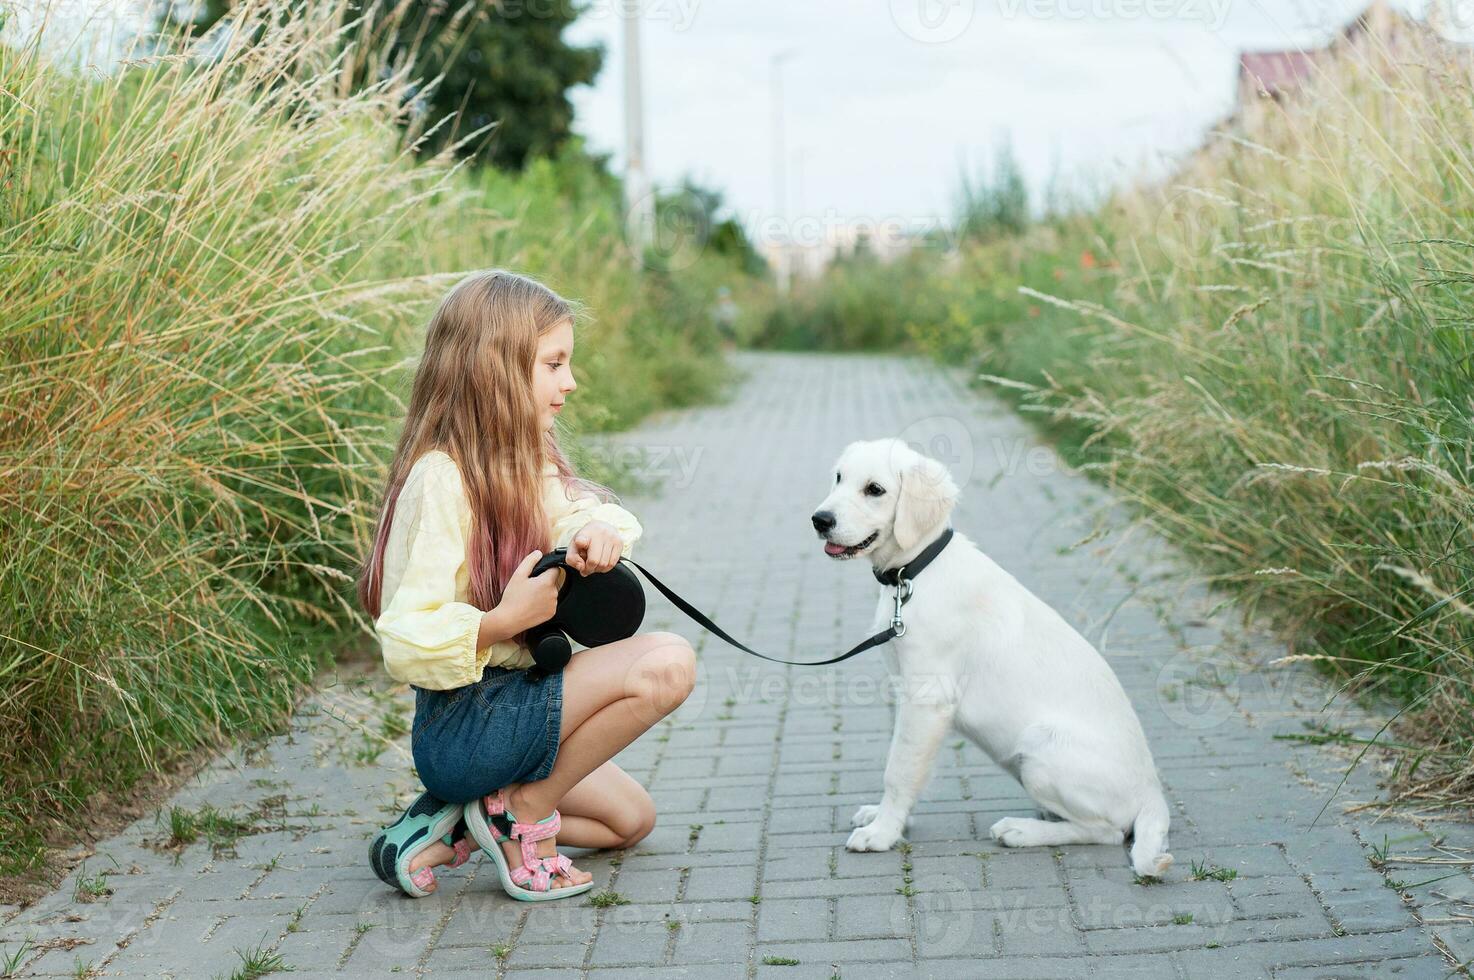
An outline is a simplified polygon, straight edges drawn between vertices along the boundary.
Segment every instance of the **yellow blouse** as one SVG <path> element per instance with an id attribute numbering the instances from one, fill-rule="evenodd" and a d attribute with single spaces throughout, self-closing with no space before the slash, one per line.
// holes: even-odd
<path id="1" fill-rule="evenodd" d="M 525 668 L 534 664 L 529 649 L 509 638 L 478 649 L 476 644 L 483 611 L 469 602 L 468 546 L 471 516 L 457 464 L 446 452 L 435 449 L 420 456 L 412 466 L 397 503 L 384 556 L 381 614 L 374 623 L 387 671 L 393 679 L 428 689 L 447 690 L 478 682 L 486 665 Z M 570 501 L 550 460 L 543 469 L 544 508 L 550 522 L 553 547 L 565 547 L 587 522 L 600 519 L 616 527 L 623 541 L 622 553 L 627 557 L 643 530 L 634 516 L 614 503 L 602 503 L 590 493 Z"/>

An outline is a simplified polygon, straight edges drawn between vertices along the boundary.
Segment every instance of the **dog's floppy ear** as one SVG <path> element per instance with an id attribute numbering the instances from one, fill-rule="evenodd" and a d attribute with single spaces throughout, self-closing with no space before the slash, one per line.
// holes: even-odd
<path id="1" fill-rule="evenodd" d="M 930 457 L 920 456 L 900 471 L 900 485 L 893 530 L 896 545 L 902 550 L 908 550 L 920 542 L 922 536 L 944 520 L 952 510 L 959 496 L 959 490 L 946 467 Z"/>

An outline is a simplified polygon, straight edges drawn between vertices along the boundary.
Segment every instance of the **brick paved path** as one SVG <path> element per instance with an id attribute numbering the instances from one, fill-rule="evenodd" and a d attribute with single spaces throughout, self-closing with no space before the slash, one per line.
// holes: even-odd
<path id="1" fill-rule="evenodd" d="M 742 354 L 749 378 L 729 404 L 671 415 L 606 443 L 665 481 L 652 495 L 625 495 L 647 529 L 636 557 L 758 648 L 818 659 L 868 635 L 876 588 L 864 563 L 833 564 L 819 550 L 807 517 L 826 491 L 832 461 L 847 440 L 901 434 L 949 463 L 965 493 L 954 520 L 1002 564 L 1058 608 L 1107 653 L 1141 713 L 1175 811 L 1170 846 L 1178 861 L 1163 884 L 1134 884 L 1123 848 L 1098 845 L 1004 852 L 985 835 L 994 819 L 1030 811 L 1024 794 L 973 746 L 950 739 L 909 834 L 909 851 L 851 855 L 843 847 L 853 809 L 878 800 L 892 716 L 879 655 L 820 670 L 766 665 L 706 637 L 653 594 L 647 628 L 672 628 L 696 640 L 702 663 L 698 690 L 677 715 L 618 758 L 651 789 L 662 814 L 655 833 L 630 853 L 589 855 L 578 862 L 628 903 L 595 907 L 583 899 L 533 909 L 507 899 L 479 859 L 442 877 L 438 894 L 417 903 L 384 888 L 366 866 L 367 839 L 416 793 L 405 732 L 413 697 L 374 677 L 327 687 L 302 708 L 290 733 L 229 754 L 177 794 L 170 806 L 208 826 L 198 841 L 162 854 L 154 845 L 170 837 L 169 807 L 108 842 L 54 894 L 0 925 L 0 948 L 10 954 L 29 938 L 21 975 L 72 975 L 88 963 L 105 975 L 199 977 L 241 975 L 249 953 L 275 954 L 300 977 L 472 974 L 545 980 L 623 978 L 1140 977 L 1445 977 L 1438 942 L 1471 956 L 1467 865 L 1393 865 L 1425 919 L 1373 868 L 1374 845 L 1397 857 L 1467 859 L 1468 827 L 1434 827 L 1444 847 L 1405 823 L 1344 815 L 1345 804 L 1374 795 L 1366 775 L 1355 773 L 1316 821 L 1341 776 L 1330 750 L 1272 737 L 1321 725 L 1376 730 L 1366 716 L 1320 713 L 1326 688 L 1309 673 L 1251 668 L 1284 652 L 1235 628 L 1167 550 L 1142 532 L 1095 533 L 1110 514 L 1095 486 L 1064 468 L 1007 409 L 963 390 L 956 375 L 895 357 Z M 236 816 L 244 826 L 210 826 L 205 805 Z"/>

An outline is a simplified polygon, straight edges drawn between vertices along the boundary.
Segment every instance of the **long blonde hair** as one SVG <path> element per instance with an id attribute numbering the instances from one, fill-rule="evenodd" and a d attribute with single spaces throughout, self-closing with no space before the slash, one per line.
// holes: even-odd
<path id="1" fill-rule="evenodd" d="M 371 552 L 357 575 L 360 605 L 375 620 L 381 613 L 383 560 L 396 503 L 410 468 L 423 453 L 440 448 L 456 461 L 472 515 L 468 553 L 470 601 L 483 610 L 497 606 L 512 572 L 530 551 L 549 551 L 548 518 L 542 505 L 542 467 L 550 459 L 569 498 L 586 493 L 613 496 L 608 487 L 577 477 L 560 448 L 555 430 L 541 431 L 531 380 L 539 337 L 575 314 L 571 304 L 543 284 L 527 276 L 495 268 L 468 276 L 449 291 L 428 323 L 424 353 L 415 374 L 406 420 L 388 473 L 387 489 Z"/>

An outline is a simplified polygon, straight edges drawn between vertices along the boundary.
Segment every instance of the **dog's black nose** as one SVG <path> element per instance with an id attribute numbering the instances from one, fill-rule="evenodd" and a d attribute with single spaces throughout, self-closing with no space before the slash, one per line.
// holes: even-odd
<path id="1" fill-rule="evenodd" d="M 825 511 L 820 511 L 812 515 L 812 523 L 816 531 L 820 533 L 826 533 L 832 529 L 836 523 L 834 516 L 831 512 Z"/>

